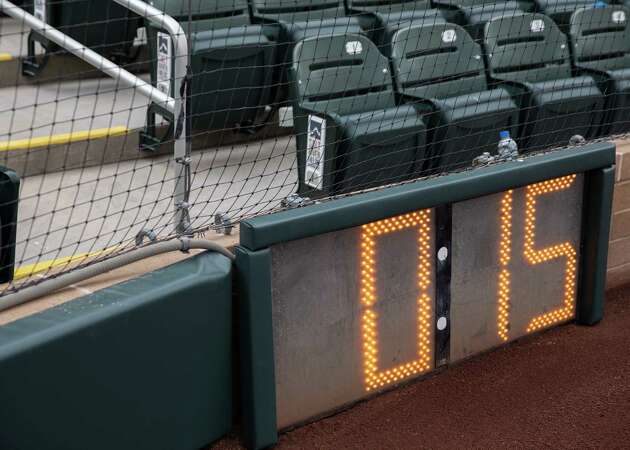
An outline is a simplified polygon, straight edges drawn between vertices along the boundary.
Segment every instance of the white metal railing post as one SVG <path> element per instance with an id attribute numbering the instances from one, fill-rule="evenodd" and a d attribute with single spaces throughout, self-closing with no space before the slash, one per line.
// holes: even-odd
<path id="1" fill-rule="evenodd" d="M 0 0 L 0 11 L 23 23 L 44 37 L 100 70 L 126 87 L 134 89 L 172 114 L 175 125 L 174 163 L 176 180 L 174 190 L 174 196 L 176 231 L 179 235 L 189 232 L 190 223 L 188 202 L 190 181 L 190 149 L 187 137 L 186 116 L 186 89 L 178 89 L 186 79 L 188 63 L 188 43 L 184 30 L 176 20 L 141 0 L 113 0 L 121 5 L 158 25 L 169 33 L 173 42 L 175 86 L 172 98 L 156 88 L 51 26 L 7 0 Z"/>
<path id="2" fill-rule="evenodd" d="M 189 54 L 188 41 L 184 30 L 178 21 L 156 8 L 142 0 L 113 0 L 116 2 L 155 24 L 169 33 L 173 44 L 174 68 L 174 106 L 173 111 L 174 147 L 175 177 L 174 198 L 176 230 L 178 234 L 187 234 L 190 230 L 189 199 L 191 178 L 190 167 L 191 160 L 190 155 L 191 151 L 188 137 L 187 116 L 186 107 L 187 89 L 184 83 L 186 82 L 189 62 Z"/>

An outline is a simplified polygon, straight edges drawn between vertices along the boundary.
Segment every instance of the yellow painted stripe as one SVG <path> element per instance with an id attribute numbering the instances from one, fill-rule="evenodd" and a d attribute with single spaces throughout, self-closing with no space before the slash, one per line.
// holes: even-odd
<path id="1" fill-rule="evenodd" d="M 83 141 L 113 137 L 128 134 L 129 128 L 122 126 L 116 127 L 75 132 L 34 138 L 0 142 L 0 151 L 23 150 L 41 147 L 46 147 L 52 145 L 60 145 Z"/>
<path id="2" fill-rule="evenodd" d="M 13 58 L 13 56 L 9 53 L 4 53 L 0 52 L 0 62 L 7 62 L 12 60 Z"/>
<path id="3" fill-rule="evenodd" d="M 74 255 L 27 265 L 19 267 L 14 270 L 14 280 L 25 278 L 36 274 L 42 272 L 58 267 L 81 261 L 86 259 L 104 255 L 112 252 L 120 246 L 112 246 L 99 251 L 78 254 Z"/>

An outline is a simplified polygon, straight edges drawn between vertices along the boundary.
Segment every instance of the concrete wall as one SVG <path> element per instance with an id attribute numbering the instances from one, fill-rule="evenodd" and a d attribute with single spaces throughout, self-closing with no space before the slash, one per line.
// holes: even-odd
<path id="1" fill-rule="evenodd" d="M 613 205 L 613 216 L 611 228 L 608 265 L 608 280 L 607 284 L 610 289 L 630 282 L 630 139 L 617 141 L 616 181 Z"/>

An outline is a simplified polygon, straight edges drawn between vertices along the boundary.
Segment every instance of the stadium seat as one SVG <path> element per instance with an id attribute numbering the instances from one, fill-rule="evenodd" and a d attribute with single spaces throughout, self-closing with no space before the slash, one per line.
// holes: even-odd
<path id="1" fill-rule="evenodd" d="M 128 62 L 134 58 L 131 51 L 140 23 L 140 18 L 129 10 L 111 0 L 45 0 L 37 5 L 33 14 L 55 28 L 89 48 L 121 64 Z M 34 31 L 29 33 L 27 47 L 27 57 L 23 60 L 22 73 L 26 76 L 37 76 L 45 66 L 51 53 L 63 51 L 60 47 Z M 37 58 L 35 46 L 36 41 L 40 43 L 45 50 L 45 55 L 43 59 Z M 28 9 L 33 12 L 33 4 L 32 0 L 28 4 Z"/>
<path id="2" fill-rule="evenodd" d="M 364 34 L 359 18 L 347 16 L 343 0 L 251 0 L 252 14 L 254 22 L 265 24 L 265 29 L 271 39 L 280 43 L 276 57 L 276 64 L 279 74 L 275 82 L 274 96 L 279 104 L 285 104 L 288 100 L 288 72 L 290 68 L 293 48 L 299 40 L 311 37 L 351 33 Z"/>
<path id="3" fill-rule="evenodd" d="M 348 6 L 350 14 L 360 16 L 362 26 L 379 46 L 382 52 L 387 55 L 391 55 L 391 40 L 395 32 L 399 29 L 407 27 L 413 24 L 434 23 L 446 22 L 441 11 L 437 9 L 430 9 L 431 6 L 429 0 L 348 0 Z"/>
<path id="4" fill-rule="evenodd" d="M 274 65 L 276 46 L 265 34 L 262 26 L 251 24 L 247 0 L 199 0 L 193 3 L 190 44 L 192 77 L 191 82 L 191 111 L 193 132 L 199 131 L 228 129 L 247 132 L 255 130 L 272 100 L 271 92 L 274 82 Z M 171 40 L 154 26 L 147 26 L 147 36 L 151 58 L 154 63 L 151 71 L 152 83 L 170 94 L 180 87 L 163 80 L 164 67 L 159 76 L 156 62 L 159 58 L 158 45 L 163 45 L 165 39 Z M 142 139 L 142 147 L 148 150 L 155 149 L 162 139 L 156 138 L 155 119 L 156 112 L 172 120 L 166 113 L 153 104 L 148 112 L 146 129 Z M 188 0 L 153 0 L 154 6 L 182 22 L 188 21 Z M 184 29 L 188 31 L 188 24 L 183 23 Z"/>
<path id="5" fill-rule="evenodd" d="M 533 6 L 530 1 L 524 0 L 520 1 L 516 0 L 504 1 L 506 0 L 434 0 L 434 4 L 445 10 L 445 15 L 450 21 L 464 26 L 467 32 L 477 41 L 483 40 L 483 30 L 485 25 L 490 19 L 503 16 L 510 16 L 531 10 Z"/>
<path id="6" fill-rule="evenodd" d="M 18 209 L 20 197 L 20 178 L 14 170 L 0 165 L 0 283 L 5 283 L 13 280 L 14 276 L 16 245 L 16 240 L 18 221 Z"/>
<path id="7" fill-rule="evenodd" d="M 294 43 L 304 38 L 342 33 L 362 33 L 358 19 L 354 17 L 347 17 L 343 1 L 337 0 L 252 0 L 252 11 L 254 19 L 261 22 L 279 25 L 279 37 L 281 41 Z"/>
<path id="8" fill-rule="evenodd" d="M 596 8 L 580 9 L 573 14 L 570 21 L 570 33 L 573 49 L 575 64 L 577 68 L 602 74 L 608 81 L 607 98 L 607 111 L 606 126 L 603 132 L 608 135 L 630 131 L 630 29 L 627 24 L 630 19 L 630 9 L 617 5 L 604 8 Z"/>
<path id="9" fill-rule="evenodd" d="M 436 112 L 428 122 L 431 145 L 430 155 L 432 168 L 444 171 L 471 165 L 473 159 L 484 152 L 496 153 L 500 130 L 507 130 L 515 137 L 518 130 L 519 111 L 508 91 L 502 88 L 489 89 L 480 45 L 475 42 L 461 26 L 445 24 L 406 27 L 395 33 L 392 44 L 392 57 L 397 90 L 408 99 L 429 101 Z"/>
<path id="10" fill-rule="evenodd" d="M 603 116 L 604 98 L 593 77 L 584 75 L 572 77 L 569 48 L 566 37 L 549 17 L 539 14 L 523 14 L 515 16 L 492 19 L 486 26 L 485 42 L 490 76 L 511 91 L 522 111 L 520 138 L 520 148 L 538 149 L 544 147 L 566 145 L 572 135 L 581 135 L 587 139 L 596 135 Z"/>
<path id="11" fill-rule="evenodd" d="M 371 41 L 361 35 L 335 35 L 306 39 L 298 43 L 294 49 L 291 78 L 294 89 L 294 112 L 298 155 L 299 191 L 310 196 L 338 194 L 407 179 L 422 169 L 426 136 L 425 123 L 412 105 L 397 106 L 388 61 Z"/>
<path id="12" fill-rule="evenodd" d="M 570 19 L 571 15 L 577 10 L 581 8 L 586 8 L 590 7 L 597 2 L 606 3 L 606 0 L 535 0 L 536 4 L 536 10 L 552 18 L 559 26 L 563 32 L 568 32 Z"/>

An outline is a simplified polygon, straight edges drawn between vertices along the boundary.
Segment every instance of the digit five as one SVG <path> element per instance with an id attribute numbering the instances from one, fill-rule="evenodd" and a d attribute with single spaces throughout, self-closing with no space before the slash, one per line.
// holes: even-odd
<path id="1" fill-rule="evenodd" d="M 525 234 L 524 238 L 523 255 L 526 261 L 531 265 L 542 264 L 558 258 L 566 258 L 563 305 L 559 308 L 544 314 L 534 317 L 529 323 L 526 330 L 530 333 L 560 322 L 565 321 L 572 317 L 574 313 L 574 299 L 576 284 L 577 253 L 574 247 L 568 242 L 554 245 L 540 249 L 536 249 L 536 211 L 537 198 L 542 195 L 563 190 L 569 188 L 576 179 L 576 175 L 567 176 L 530 185 L 526 189 Z M 505 192 L 501 202 L 501 239 L 499 249 L 500 268 L 498 290 L 498 312 L 497 321 L 499 337 L 504 341 L 508 341 L 511 288 L 511 276 L 509 268 L 512 249 L 512 208 L 513 190 Z"/>

